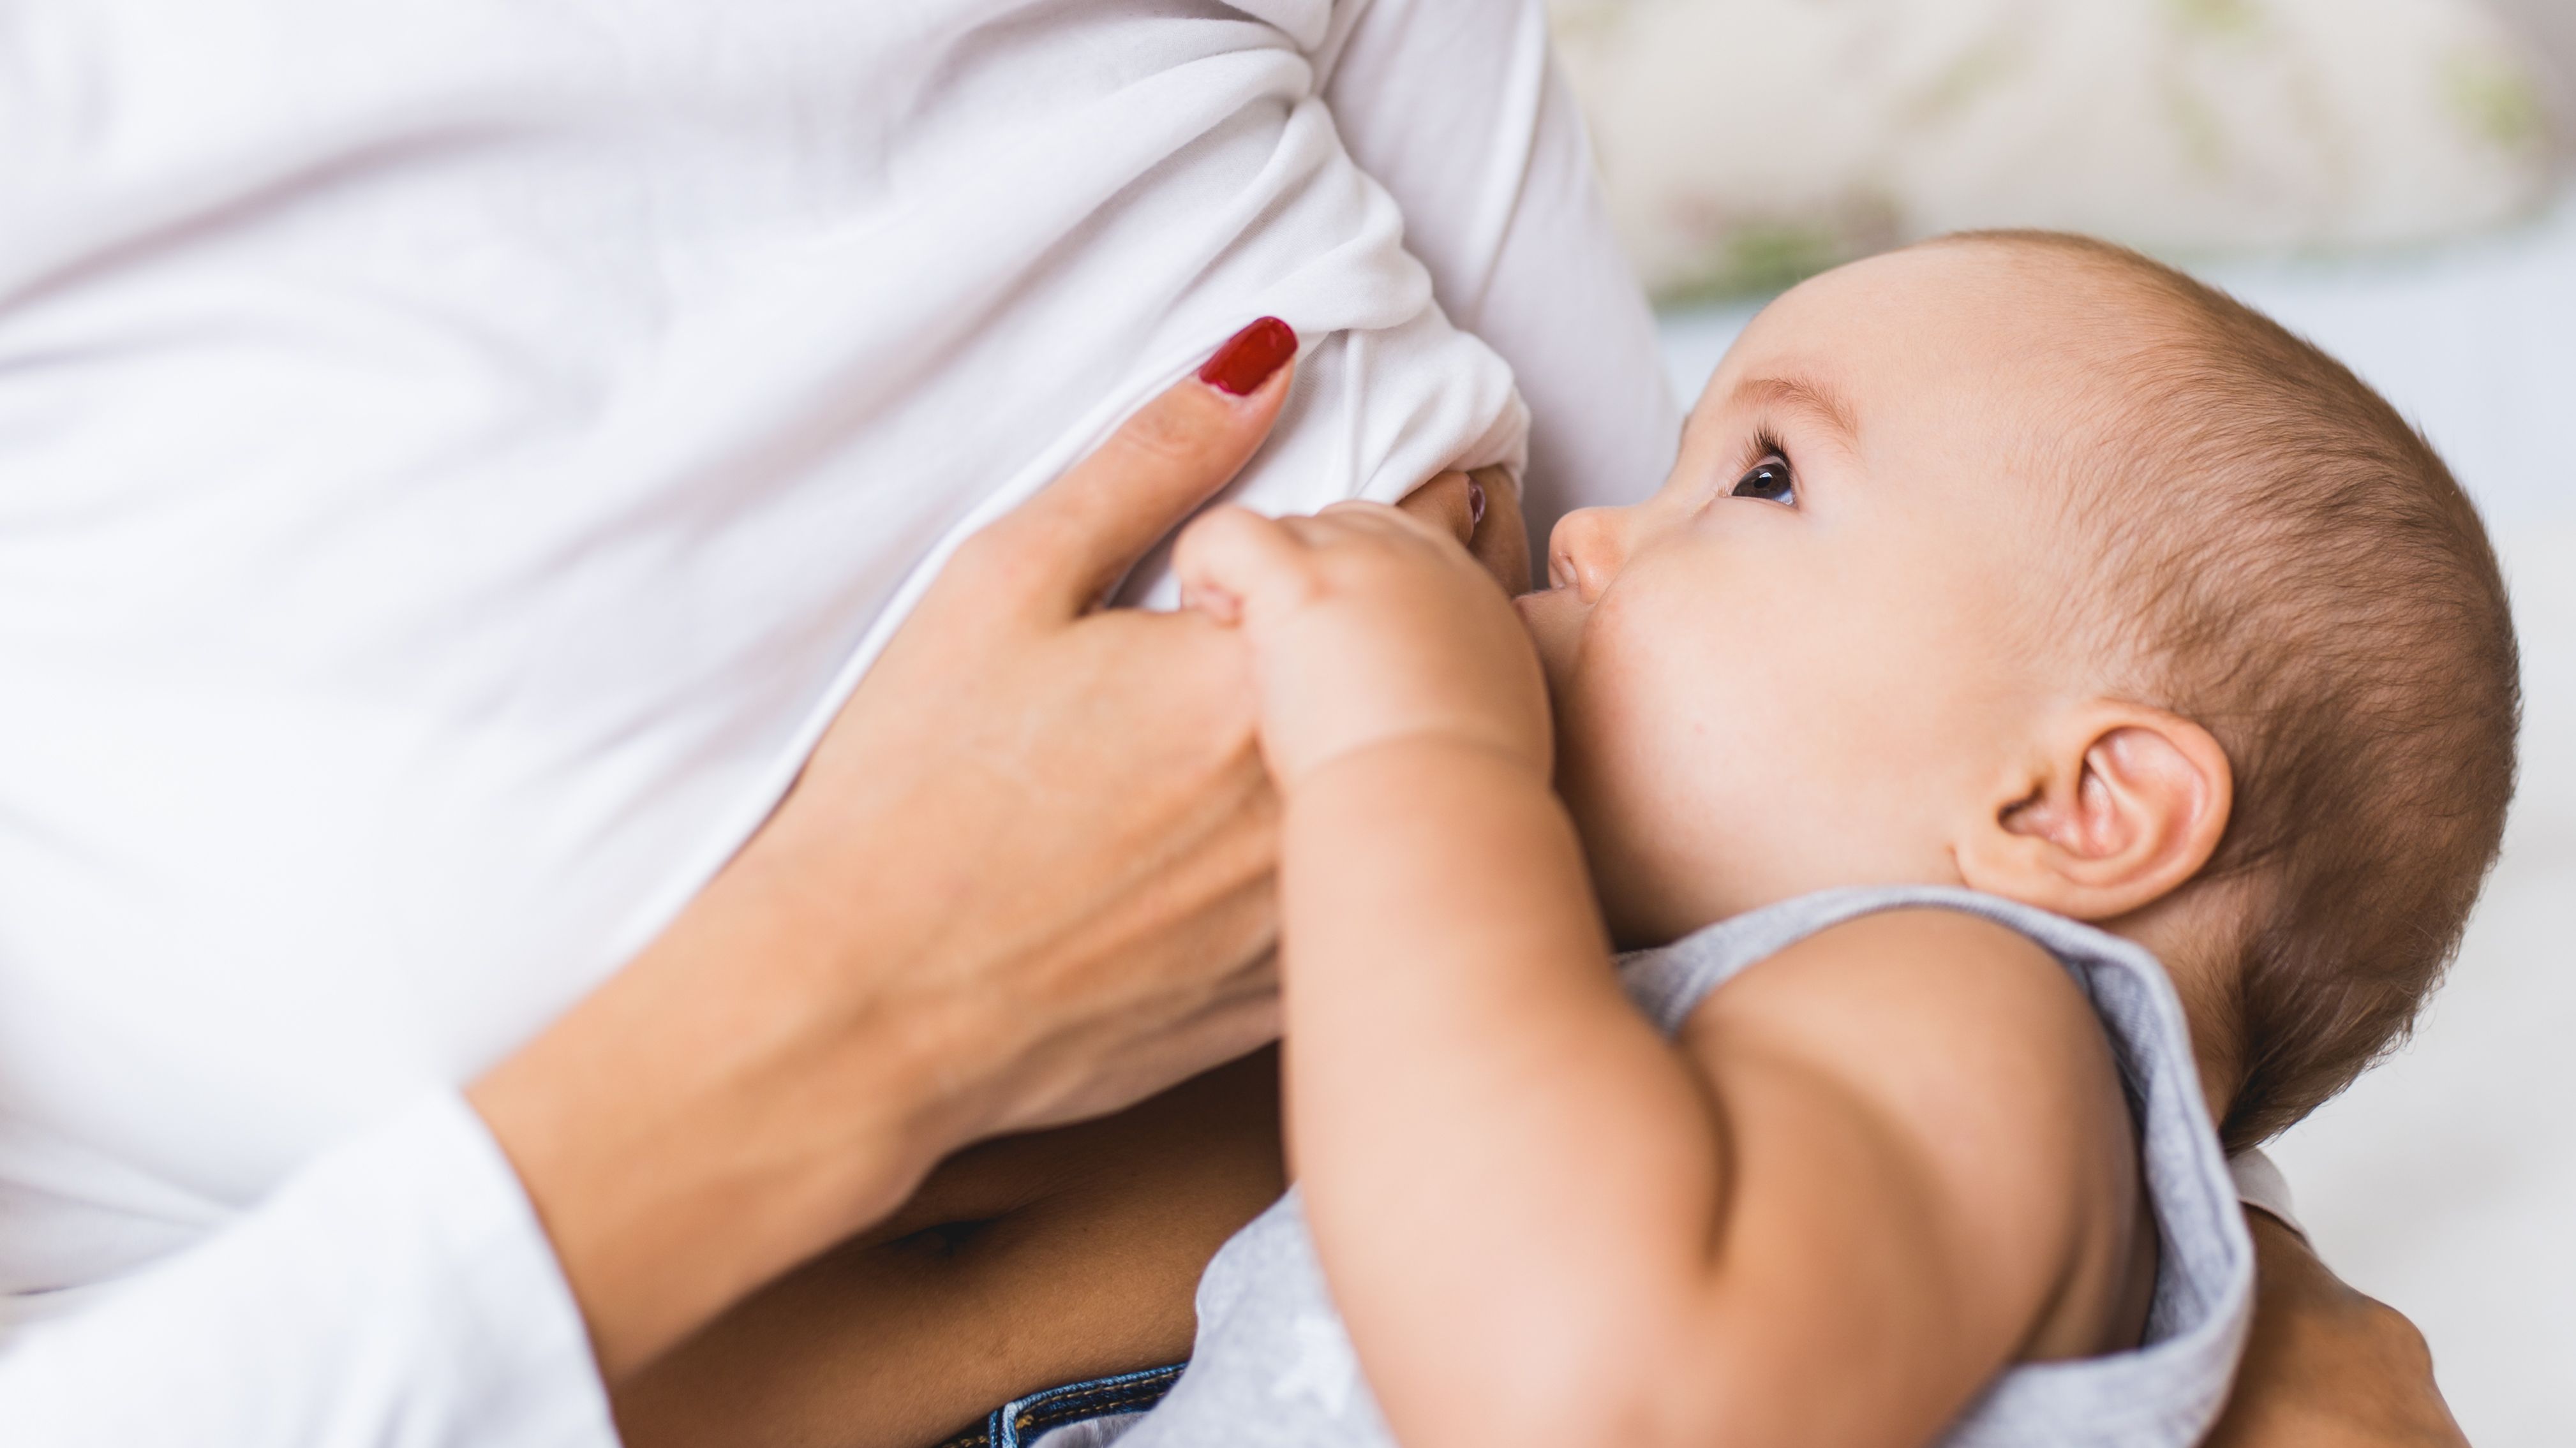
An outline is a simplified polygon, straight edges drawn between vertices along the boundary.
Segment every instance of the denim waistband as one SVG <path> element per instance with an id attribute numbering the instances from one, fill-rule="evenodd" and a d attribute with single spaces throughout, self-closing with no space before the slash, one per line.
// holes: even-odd
<path id="1" fill-rule="evenodd" d="M 1179 1363 L 1062 1385 L 1018 1398 L 993 1411 L 987 1418 L 942 1441 L 936 1448 L 1023 1448 L 1053 1429 L 1092 1419 L 1147 1411 L 1163 1398 L 1187 1364 Z"/>

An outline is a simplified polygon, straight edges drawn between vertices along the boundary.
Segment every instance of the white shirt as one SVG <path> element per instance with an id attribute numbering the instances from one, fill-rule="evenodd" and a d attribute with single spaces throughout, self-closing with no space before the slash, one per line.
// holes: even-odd
<path id="1" fill-rule="evenodd" d="M 13 1444 L 546 1444 L 614 1441 L 580 1321 L 509 1167 L 456 1093 L 648 941 L 769 810 L 822 725 L 954 539 L 1039 486 L 1246 320 L 1275 312 L 1308 344 L 1288 418 L 1241 488 L 1274 511 L 1401 493 L 1441 466 L 1520 460 L 1526 396 L 1535 514 L 1575 496 L 1642 495 L 1662 476 L 1676 427 L 1647 316 L 1607 235 L 1534 0 L 854 0 L 0 0 L 0 1323 L 0 1434 Z"/>

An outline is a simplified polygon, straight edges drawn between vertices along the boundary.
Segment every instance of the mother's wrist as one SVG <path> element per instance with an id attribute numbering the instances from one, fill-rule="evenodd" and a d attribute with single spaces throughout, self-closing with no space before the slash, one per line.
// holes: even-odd
<path id="1" fill-rule="evenodd" d="M 935 879 L 925 879 L 917 841 L 901 830 L 811 828 L 792 816 L 774 823 L 726 872 L 738 899 L 725 901 L 709 918 L 721 943 L 685 945 L 694 955 L 756 959 L 760 981 L 778 993 L 769 1030 L 747 1044 L 782 1067 L 819 1072 L 813 1088 L 835 1096 L 866 1097 L 870 1130 L 895 1132 L 934 1160 L 988 1134 L 1000 1114 L 990 1068 L 1009 1054 L 996 1048 L 1020 1017 L 1014 1002 L 958 984 L 973 972 L 954 968 L 964 934 Z"/>
<path id="2" fill-rule="evenodd" d="M 603 1370 L 613 1380 L 650 1359 L 769 1278 L 898 1207 L 932 1164 L 975 1132 L 977 1104 L 949 1066 L 975 1029 L 965 1014 L 903 990 L 910 941 L 899 914 L 876 917 L 882 931 L 866 933 L 784 860 L 749 849 L 639 958 L 467 1092 L 524 1181 L 590 1327 Z"/>

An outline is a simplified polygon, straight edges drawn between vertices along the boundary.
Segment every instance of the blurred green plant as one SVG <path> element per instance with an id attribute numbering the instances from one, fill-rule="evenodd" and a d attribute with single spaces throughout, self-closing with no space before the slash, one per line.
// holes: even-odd
<path id="1" fill-rule="evenodd" d="M 2167 0 L 2178 29 L 2205 35 L 2244 36 L 2259 30 L 2262 18 L 2261 7 L 2253 0 Z"/>
<path id="2" fill-rule="evenodd" d="M 1659 299 L 1665 304 L 1681 306 L 1737 302 L 1774 295 L 1871 250 L 1830 227 L 1820 225 L 1774 224 L 1742 226 L 1725 234 L 1713 267 L 1689 284 L 1665 291 Z"/>
<path id="3" fill-rule="evenodd" d="M 2447 57 L 2441 72 L 2442 93 L 2446 102 L 2475 133 L 2498 144 L 2519 151 L 2537 150 L 2548 142 L 2548 120 L 2541 96 L 2528 72 L 2499 63 L 2491 56 L 2463 53 Z"/>

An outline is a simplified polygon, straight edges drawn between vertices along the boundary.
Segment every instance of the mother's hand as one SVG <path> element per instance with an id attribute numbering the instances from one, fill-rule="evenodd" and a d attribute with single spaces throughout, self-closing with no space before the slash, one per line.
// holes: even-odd
<path id="1" fill-rule="evenodd" d="M 898 1207 L 932 1162 L 971 1140 L 1115 1109 L 1272 1036 L 1273 802 L 1258 761 L 1243 662 L 1229 634 L 1199 618 L 1094 608 L 1143 550 L 1232 476 L 1264 438 L 1284 398 L 1294 335 L 1273 321 L 1246 329 L 1199 376 L 1155 399 L 1077 470 L 964 545 L 847 704 L 771 821 L 641 957 L 469 1091 L 542 1217 L 611 1382 L 641 1365 L 772 1276 Z"/>
<path id="2" fill-rule="evenodd" d="M 2423 1337 L 2405 1318 L 2336 1279 L 2298 1234 L 2258 1209 L 2245 1212 L 2257 1251 L 2257 1304 L 2251 1335 L 2225 1415 L 2206 1441 L 2211 1448 L 2466 1448 L 2466 1441 L 2442 1398 Z"/>

